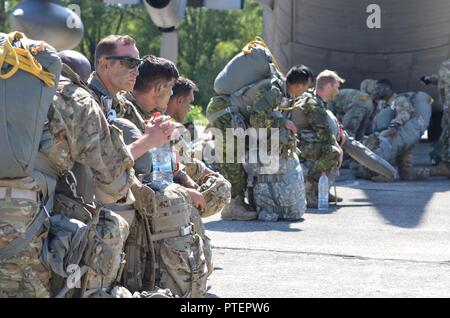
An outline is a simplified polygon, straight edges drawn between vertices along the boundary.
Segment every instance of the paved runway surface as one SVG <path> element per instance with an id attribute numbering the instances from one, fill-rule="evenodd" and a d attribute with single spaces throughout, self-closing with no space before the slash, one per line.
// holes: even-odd
<path id="1" fill-rule="evenodd" d="M 355 180 L 348 170 L 342 170 L 337 183 L 337 192 L 345 200 L 325 214 L 309 209 L 304 216 L 304 221 L 293 223 L 283 222 L 269 223 L 254 221 L 245 222 L 233 221 L 222 221 L 219 214 L 205 219 L 207 235 L 212 239 L 215 270 L 210 279 L 211 288 L 207 297 L 407 297 L 450 297 L 450 181 L 446 178 L 435 178 L 419 182 L 375 183 L 363 180 Z M 423 166 L 429 165 L 430 143 L 421 143 L 415 150 L 415 164 Z"/>

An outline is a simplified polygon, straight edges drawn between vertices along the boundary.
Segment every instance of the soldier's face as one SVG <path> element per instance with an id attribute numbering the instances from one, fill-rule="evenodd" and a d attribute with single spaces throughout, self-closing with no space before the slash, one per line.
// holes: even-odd
<path id="1" fill-rule="evenodd" d="M 172 93 L 172 89 L 175 83 L 176 79 L 173 79 L 169 81 L 161 81 L 161 83 L 157 85 L 159 86 L 157 94 L 155 103 L 160 110 L 164 109 L 164 111 L 166 110 L 171 96 L 173 92 Z"/>
<path id="2" fill-rule="evenodd" d="M 193 103 L 194 99 L 194 95 L 192 89 L 190 93 L 190 94 L 182 96 L 178 103 L 179 111 L 178 113 L 182 121 L 186 116 L 186 115 L 189 111 L 190 105 Z"/>
<path id="3" fill-rule="evenodd" d="M 138 68 L 139 64 L 134 66 L 126 62 L 111 60 L 113 61 L 109 61 L 108 73 L 110 82 L 119 90 L 132 91 L 136 81 L 136 77 L 139 75 Z M 124 56 L 128 57 L 139 58 L 139 52 L 135 45 L 124 45 L 121 43 L 117 43 L 115 55 L 118 56 Z"/>
<path id="4" fill-rule="evenodd" d="M 390 95 L 390 90 L 388 86 L 381 84 L 377 84 L 374 89 L 372 93 L 372 96 L 373 100 L 377 102 L 381 100 L 387 100 Z"/>
<path id="5" fill-rule="evenodd" d="M 294 98 L 299 96 L 306 92 L 308 88 L 312 85 L 312 82 L 310 78 L 307 83 L 289 84 L 288 87 L 288 93 L 290 97 Z"/>
<path id="6" fill-rule="evenodd" d="M 341 82 L 337 81 L 333 84 L 330 84 L 331 86 L 329 97 L 330 97 L 329 100 L 335 100 L 339 94 L 340 83 Z"/>

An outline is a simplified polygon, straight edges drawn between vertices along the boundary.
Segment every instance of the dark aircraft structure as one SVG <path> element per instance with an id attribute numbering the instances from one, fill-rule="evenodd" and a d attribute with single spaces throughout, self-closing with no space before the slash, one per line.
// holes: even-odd
<path id="1" fill-rule="evenodd" d="M 441 63 L 450 57 L 450 0 L 431 0 L 427 1 L 413 0 L 289 0 L 282 1 L 265 0 L 256 0 L 264 7 L 264 36 L 285 72 L 294 64 L 306 64 L 317 73 L 326 68 L 336 71 L 348 81 L 342 87 L 358 88 L 362 80 L 368 78 L 378 79 L 389 78 L 393 83 L 395 91 L 402 92 L 422 90 L 433 96 L 435 100 L 429 133 L 432 140 L 438 137 L 440 132 L 440 116 L 442 112 L 442 106 L 439 102 L 436 87 L 427 87 L 420 84 L 418 79 L 422 76 L 436 73 Z"/>

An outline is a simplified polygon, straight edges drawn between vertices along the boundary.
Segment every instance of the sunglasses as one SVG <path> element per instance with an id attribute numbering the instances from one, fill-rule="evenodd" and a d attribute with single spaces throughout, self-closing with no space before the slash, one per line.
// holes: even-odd
<path id="1" fill-rule="evenodd" d="M 142 63 L 143 60 L 139 58 L 136 58 L 128 56 L 107 56 L 106 59 L 109 60 L 115 60 L 120 62 L 120 64 L 129 69 L 132 69 L 138 66 Z"/>

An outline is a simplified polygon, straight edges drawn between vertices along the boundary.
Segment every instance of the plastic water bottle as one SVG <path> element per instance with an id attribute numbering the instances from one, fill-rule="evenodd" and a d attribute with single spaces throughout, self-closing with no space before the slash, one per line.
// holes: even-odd
<path id="1" fill-rule="evenodd" d="M 322 175 L 319 180 L 318 189 L 318 210 L 323 211 L 327 211 L 329 206 L 328 200 L 329 198 L 329 185 L 328 178 L 325 172 L 322 172 Z"/>
<path id="2" fill-rule="evenodd" d="M 172 168 L 173 154 L 171 145 L 170 141 L 159 147 L 156 147 L 151 150 L 152 158 L 152 185 L 158 190 L 162 190 L 173 182 L 173 172 Z M 160 113 L 155 113 L 154 116 L 156 117 L 160 116 Z"/>

